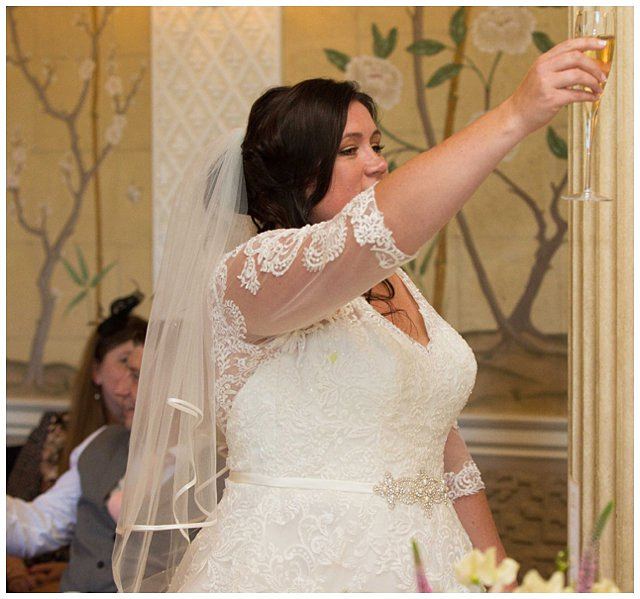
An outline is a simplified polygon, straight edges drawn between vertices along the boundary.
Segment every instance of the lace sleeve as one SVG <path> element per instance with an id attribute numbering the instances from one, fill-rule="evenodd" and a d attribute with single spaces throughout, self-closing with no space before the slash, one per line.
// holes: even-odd
<path id="1" fill-rule="evenodd" d="M 467 460 L 460 471 L 456 472 L 445 472 L 444 477 L 445 483 L 447 487 L 449 500 L 453 501 L 461 497 L 472 495 L 485 488 L 479 469 L 473 460 Z"/>
<path id="2" fill-rule="evenodd" d="M 247 340 L 272 336 L 307 326 L 333 313 L 336 309 L 365 292 L 411 258 L 398 249 L 391 232 L 385 225 L 382 213 L 378 209 L 373 186 L 357 196 L 331 220 L 302 228 L 270 231 L 253 238 L 232 253 L 224 265 L 227 271 L 224 302 L 230 302 L 238 308 L 244 319 Z"/>

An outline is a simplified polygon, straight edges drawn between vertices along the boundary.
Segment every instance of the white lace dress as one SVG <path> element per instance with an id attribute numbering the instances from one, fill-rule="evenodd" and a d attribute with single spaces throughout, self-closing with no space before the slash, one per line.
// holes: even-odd
<path id="1" fill-rule="evenodd" d="M 233 252 L 212 279 L 210 303 L 217 375 L 216 403 L 218 420 L 226 436 L 231 473 L 213 525 L 201 531 L 189 549 L 173 581 L 171 589 L 188 592 L 314 592 L 387 592 L 416 590 L 411 541 L 418 541 L 428 578 L 435 591 L 465 591 L 454 578 L 453 565 L 472 548 L 450 501 L 442 494 L 444 441 L 472 390 L 477 365 L 466 342 L 433 310 L 398 266 L 409 259 L 399 248 L 375 203 L 374 189 L 361 193 L 333 220 L 298 230 L 274 231 L 257 236 Z M 426 347 L 414 341 L 368 304 L 361 293 L 392 272 L 398 272 L 419 306 L 430 340 Z"/>

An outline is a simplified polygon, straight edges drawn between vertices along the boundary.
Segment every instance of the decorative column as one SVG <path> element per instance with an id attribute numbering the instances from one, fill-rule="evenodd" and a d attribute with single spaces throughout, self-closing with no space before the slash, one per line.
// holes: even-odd
<path id="1" fill-rule="evenodd" d="M 569 208 L 570 224 L 570 266 L 571 288 L 569 334 L 569 548 L 574 560 L 572 578 L 577 574 L 575 561 L 589 539 L 596 518 L 610 499 L 615 501 L 613 516 L 606 526 L 600 548 L 600 575 L 616 580 L 622 591 L 633 592 L 633 269 L 633 7 L 610 8 L 616 12 L 616 46 L 612 68 L 601 105 L 594 171 L 596 188 L 611 195 L 613 202 L 595 203 L 572 202 Z M 572 190 L 579 189 L 583 146 L 581 110 L 573 108 L 570 125 L 570 169 Z M 577 7 L 569 10 L 571 32 Z"/>
<path id="2" fill-rule="evenodd" d="M 281 83 L 281 8 L 253 6 L 222 7 L 205 6 L 201 7 L 151 7 L 152 115 L 152 155 L 154 280 L 159 266 L 171 202 L 180 183 L 183 170 L 205 145 L 235 127 L 244 126 L 252 103 L 265 89 Z"/>

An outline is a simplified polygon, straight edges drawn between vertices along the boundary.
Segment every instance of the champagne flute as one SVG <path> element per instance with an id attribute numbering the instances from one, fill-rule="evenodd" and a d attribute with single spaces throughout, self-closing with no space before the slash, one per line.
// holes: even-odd
<path id="1" fill-rule="evenodd" d="M 596 37 L 607 42 L 606 46 L 601 49 L 586 51 L 586 55 L 598 61 L 601 70 L 608 76 L 611 66 L 615 44 L 613 11 L 604 7 L 585 7 L 577 12 L 575 23 L 575 37 Z M 592 160 L 594 152 L 595 133 L 600 105 L 600 97 L 595 102 L 581 102 L 584 122 L 583 190 L 577 194 L 561 196 L 567 200 L 594 201 L 608 201 L 612 199 L 596 192 L 592 187 Z"/>

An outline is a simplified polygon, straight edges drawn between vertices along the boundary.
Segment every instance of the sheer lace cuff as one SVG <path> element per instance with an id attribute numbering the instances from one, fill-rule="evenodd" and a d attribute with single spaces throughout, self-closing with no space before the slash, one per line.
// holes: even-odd
<path id="1" fill-rule="evenodd" d="M 474 494 L 485 488 L 484 482 L 482 481 L 481 474 L 477 466 L 473 460 L 467 460 L 463 465 L 462 469 L 456 473 L 452 472 L 448 472 L 444 474 L 444 478 L 448 491 L 448 498 L 452 501 L 464 496 L 469 496 Z"/>

